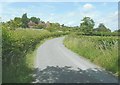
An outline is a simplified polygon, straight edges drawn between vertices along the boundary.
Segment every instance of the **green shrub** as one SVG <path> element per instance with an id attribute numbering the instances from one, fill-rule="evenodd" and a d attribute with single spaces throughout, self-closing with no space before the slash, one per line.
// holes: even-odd
<path id="1" fill-rule="evenodd" d="M 3 77 L 2 82 L 5 83 L 27 83 L 31 82 L 32 76 L 30 74 L 32 73 L 32 69 L 28 67 L 28 65 L 26 63 L 26 54 L 30 51 L 34 50 L 37 44 L 41 42 L 43 39 L 51 37 L 58 37 L 67 33 L 51 32 L 50 32 L 46 30 L 38 30 L 28 29 L 24 29 L 10 30 L 3 26 L 2 29 L 2 44 L 3 42 L 2 49 L 2 56 L 3 72 Z"/>

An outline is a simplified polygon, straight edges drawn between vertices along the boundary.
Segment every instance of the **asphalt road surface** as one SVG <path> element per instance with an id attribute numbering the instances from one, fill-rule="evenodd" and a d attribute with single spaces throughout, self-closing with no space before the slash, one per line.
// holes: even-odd
<path id="1" fill-rule="evenodd" d="M 35 62 L 35 71 L 33 77 L 34 75 L 35 81 L 34 79 L 33 83 L 118 83 L 118 81 L 116 77 L 112 74 L 109 72 L 98 66 L 97 66 L 89 61 L 89 60 L 82 57 L 73 52 L 66 48 L 63 44 L 64 37 L 58 37 L 60 38 L 56 38 L 49 40 L 48 40 L 38 48 L 36 57 Z"/>

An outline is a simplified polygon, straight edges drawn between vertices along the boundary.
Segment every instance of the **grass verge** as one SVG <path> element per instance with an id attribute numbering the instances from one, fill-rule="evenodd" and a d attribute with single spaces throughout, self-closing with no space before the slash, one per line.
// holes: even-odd
<path id="1" fill-rule="evenodd" d="M 89 59 L 96 64 L 104 68 L 109 71 L 113 72 L 116 75 L 118 75 L 118 37 L 113 37 L 97 36 L 78 36 L 74 34 L 73 34 L 71 35 L 70 35 L 66 37 L 65 37 L 64 41 L 64 45 L 71 50 L 77 53 L 82 56 L 84 56 L 84 57 Z"/>

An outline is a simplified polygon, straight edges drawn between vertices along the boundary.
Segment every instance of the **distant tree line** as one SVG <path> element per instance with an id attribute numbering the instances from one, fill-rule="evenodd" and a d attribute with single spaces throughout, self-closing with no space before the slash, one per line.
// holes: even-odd
<path id="1" fill-rule="evenodd" d="M 3 21 L 3 25 L 4 25 L 9 28 L 11 29 L 22 28 L 29 28 L 42 29 L 46 29 L 50 31 L 60 30 L 67 31 L 65 30 L 69 31 L 73 31 L 78 30 L 87 34 L 90 34 L 94 32 L 111 32 L 111 31 L 110 29 L 106 27 L 104 23 L 100 23 L 97 28 L 94 28 L 95 24 L 94 20 L 89 17 L 84 17 L 81 21 L 80 26 L 71 27 L 67 26 L 63 25 L 65 24 L 60 25 L 59 23 L 50 23 L 49 21 L 47 22 L 46 23 L 39 18 L 35 17 L 28 18 L 27 15 L 27 13 L 25 13 L 25 15 L 24 13 L 20 19 L 20 17 L 16 17 L 12 20 L 9 21 L 5 23 Z M 116 30 L 113 32 L 120 32 L 120 30 Z"/>
<path id="2" fill-rule="evenodd" d="M 80 27 L 81 31 L 83 31 L 85 33 L 100 32 L 110 32 L 112 31 L 108 28 L 102 23 L 99 24 L 97 28 L 94 28 L 95 22 L 93 21 L 94 20 L 89 17 L 85 17 L 81 20 L 83 22 L 80 23 Z"/>
<path id="3" fill-rule="evenodd" d="M 7 23 L 3 22 L 2 25 L 6 26 L 6 27 L 11 29 L 24 28 L 31 28 L 40 29 L 44 29 L 45 28 L 49 30 L 49 28 L 53 28 L 56 29 L 60 28 L 61 25 L 58 23 L 50 23 L 49 21 L 45 23 L 44 21 L 40 20 L 40 18 L 34 17 L 29 18 L 27 17 L 27 13 L 26 13 L 21 16 L 23 17 L 16 17 L 12 20 L 5 22 Z"/>

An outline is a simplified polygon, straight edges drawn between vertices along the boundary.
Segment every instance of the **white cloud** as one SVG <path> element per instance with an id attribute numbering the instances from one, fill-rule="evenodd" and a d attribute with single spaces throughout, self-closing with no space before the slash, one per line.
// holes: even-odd
<path id="1" fill-rule="evenodd" d="M 93 7 L 93 5 L 88 3 L 84 5 L 83 8 L 86 9 L 92 9 Z"/>

